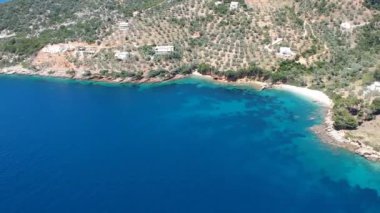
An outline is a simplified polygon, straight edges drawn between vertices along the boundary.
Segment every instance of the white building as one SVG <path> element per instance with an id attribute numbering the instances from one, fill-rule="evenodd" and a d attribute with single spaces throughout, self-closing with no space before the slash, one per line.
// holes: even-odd
<path id="1" fill-rule="evenodd" d="M 364 95 L 376 94 L 380 94 L 380 82 L 377 81 L 372 84 L 366 87 L 365 92 L 364 90 Z"/>
<path id="2" fill-rule="evenodd" d="M 232 1 L 230 4 L 229 10 L 233 11 L 231 10 L 237 10 L 239 6 L 239 2 Z"/>
<path id="3" fill-rule="evenodd" d="M 130 53 L 128 52 L 123 52 L 119 51 L 115 53 L 115 55 L 116 59 L 124 61 L 128 59 L 130 57 Z"/>
<path id="4" fill-rule="evenodd" d="M 284 58 L 287 58 L 295 56 L 295 53 L 290 49 L 292 48 L 286 47 L 280 47 L 279 52 L 278 51 L 277 56 Z"/>
<path id="5" fill-rule="evenodd" d="M 214 4 L 216 5 L 214 6 L 218 6 L 222 4 L 224 2 L 220 1 L 216 1 Z"/>
<path id="6" fill-rule="evenodd" d="M 158 46 L 154 47 L 154 50 L 156 54 L 161 55 L 170 53 L 174 51 L 174 46 Z"/>
<path id="7" fill-rule="evenodd" d="M 82 46 L 78 47 L 77 46 L 77 51 L 84 54 L 89 54 L 91 55 L 96 53 L 97 49 L 96 47 Z"/>
<path id="8" fill-rule="evenodd" d="M 119 30 L 123 31 L 127 31 L 129 28 L 129 23 L 125 22 L 119 22 L 118 25 Z"/>
<path id="9" fill-rule="evenodd" d="M 342 32 L 352 32 L 353 28 L 353 27 L 350 22 L 343 22 L 342 24 L 341 22 L 340 28 Z"/>
<path id="10" fill-rule="evenodd" d="M 134 11 L 132 15 L 134 16 L 132 17 L 135 17 L 139 15 L 141 13 L 138 11 Z"/>

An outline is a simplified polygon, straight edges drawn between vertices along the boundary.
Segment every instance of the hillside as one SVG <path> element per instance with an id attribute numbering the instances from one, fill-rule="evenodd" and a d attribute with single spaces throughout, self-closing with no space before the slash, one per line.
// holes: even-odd
<path id="1" fill-rule="evenodd" d="M 336 129 L 355 129 L 364 122 L 374 120 L 380 111 L 374 103 L 379 94 L 366 92 L 367 86 L 380 79 L 380 29 L 379 0 L 240 0 L 237 8 L 231 9 L 231 1 L 197 0 L 85 0 L 81 1 L 35 0 L 15 0 L 0 6 L 0 65 L 2 72 L 31 74 L 123 82 L 138 82 L 167 80 L 180 75 L 187 75 L 195 71 L 231 81 L 247 77 L 251 79 L 273 83 L 280 82 L 322 90 L 335 100 L 334 117 Z M 353 131 L 352 138 L 362 135 L 359 127 L 357 136 Z M 380 139 L 377 134 L 369 141 Z"/>

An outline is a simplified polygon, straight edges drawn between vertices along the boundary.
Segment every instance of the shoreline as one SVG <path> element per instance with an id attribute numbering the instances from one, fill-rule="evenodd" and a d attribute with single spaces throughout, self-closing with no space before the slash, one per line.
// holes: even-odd
<path id="1" fill-rule="evenodd" d="M 323 108 L 324 120 L 321 124 L 313 126 L 309 129 L 325 143 L 348 150 L 365 158 L 372 161 L 380 161 L 380 152 L 375 150 L 371 147 L 362 143 L 357 140 L 352 140 L 346 137 L 347 131 L 343 130 L 335 130 L 333 126 L 333 115 L 332 111 L 334 104 L 332 100 L 324 93 L 322 91 L 314 90 L 304 87 L 299 87 L 286 84 L 270 84 L 265 82 L 244 78 L 245 79 L 240 79 L 235 82 L 228 81 L 224 78 L 221 78 L 209 75 L 203 75 L 198 72 L 195 72 L 189 75 L 177 75 L 172 78 L 163 80 L 159 79 L 142 79 L 137 81 L 118 79 L 113 79 L 95 76 L 91 78 L 70 76 L 71 75 L 57 75 L 45 73 L 40 73 L 17 66 L 1 69 L 0 70 L 0 75 L 14 75 L 33 76 L 65 79 L 72 80 L 95 82 L 101 82 L 114 84 L 133 83 L 139 84 L 150 83 L 159 83 L 171 81 L 190 77 L 197 78 L 215 83 L 228 85 L 241 86 L 247 86 L 260 91 L 266 89 L 272 89 L 284 91 L 295 94 L 296 95 L 318 104 Z"/>

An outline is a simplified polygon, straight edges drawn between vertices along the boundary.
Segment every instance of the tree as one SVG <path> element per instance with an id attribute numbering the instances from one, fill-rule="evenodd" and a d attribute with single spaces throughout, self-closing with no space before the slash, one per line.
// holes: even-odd
<path id="1" fill-rule="evenodd" d="M 202 63 L 198 65 L 197 69 L 199 73 L 204 74 L 208 74 L 212 72 L 214 68 L 208 64 L 207 64 Z"/>
<path id="2" fill-rule="evenodd" d="M 371 109 L 373 113 L 373 114 L 378 115 L 380 114 L 380 98 L 375 98 L 377 99 L 374 99 L 371 105 Z"/>
<path id="3" fill-rule="evenodd" d="M 376 81 L 380 81 L 380 66 L 378 66 L 377 69 L 374 74 L 374 78 Z"/>
<path id="4" fill-rule="evenodd" d="M 356 129 L 358 126 L 358 122 L 356 118 L 349 113 L 347 109 L 343 108 L 337 108 L 339 109 L 335 109 L 334 116 L 333 121 L 334 119 L 334 128 L 338 130 L 346 129 L 351 130 Z"/>
<path id="5" fill-rule="evenodd" d="M 364 3 L 366 7 L 367 5 L 367 7 L 376 9 L 380 10 L 380 0 L 365 0 Z"/>

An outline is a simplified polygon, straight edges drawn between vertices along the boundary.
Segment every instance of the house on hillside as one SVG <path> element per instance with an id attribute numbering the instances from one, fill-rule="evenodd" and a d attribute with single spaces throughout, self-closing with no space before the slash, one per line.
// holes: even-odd
<path id="1" fill-rule="evenodd" d="M 290 58 L 295 56 L 296 54 L 290 49 L 292 48 L 286 47 L 280 47 L 279 52 L 277 54 L 278 57 L 285 58 Z"/>
<path id="2" fill-rule="evenodd" d="M 232 11 L 233 10 L 237 10 L 239 7 L 239 2 L 232 1 L 230 4 L 229 10 Z"/>
<path id="3" fill-rule="evenodd" d="M 124 61 L 128 60 L 131 54 L 129 53 L 131 52 L 127 52 L 117 51 L 115 54 L 115 58 L 118 60 Z"/>
<path id="4" fill-rule="evenodd" d="M 222 4 L 224 3 L 221 1 L 217 1 L 213 4 L 216 6 L 218 6 Z"/>
<path id="5" fill-rule="evenodd" d="M 350 22 L 343 22 L 342 24 L 341 22 L 340 29 L 342 32 L 351 33 L 353 29 L 353 27 Z"/>
<path id="6" fill-rule="evenodd" d="M 139 11 L 135 11 L 132 13 L 133 17 L 135 17 L 137 16 L 141 13 Z"/>
<path id="7" fill-rule="evenodd" d="M 129 23 L 125 22 L 119 22 L 118 25 L 119 30 L 123 31 L 127 31 L 129 28 Z"/>
<path id="8" fill-rule="evenodd" d="M 167 46 L 158 46 L 154 47 L 154 50 L 157 55 L 163 55 L 168 54 L 174 51 L 174 46 L 169 45 Z"/>
<path id="9" fill-rule="evenodd" d="M 96 53 L 97 49 L 96 47 L 82 46 L 81 46 L 77 48 L 77 51 L 84 54 L 88 54 L 91 55 Z"/>

